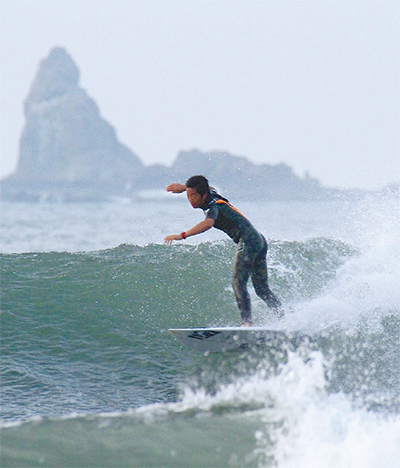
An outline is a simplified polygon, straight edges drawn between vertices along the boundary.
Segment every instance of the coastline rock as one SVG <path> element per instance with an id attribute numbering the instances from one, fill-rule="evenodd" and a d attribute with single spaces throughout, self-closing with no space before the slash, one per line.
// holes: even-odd
<path id="1" fill-rule="evenodd" d="M 244 200 L 261 199 L 285 201 L 296 200 L 308 200 L 317 197 L 323 198 L 337 194 L 336 190 L 322 187 L 318 180 L 308 177 L 304 179 L 299 178 L 290 167 L 284 164 L 271 165 L 265 164 L 260 165 L 254 164 L 244 157 L 232 155 L 226 152 L 216 151 L 205 153 L 195 149 L 189 151 L 182 151 L 178 155 L 168 174 L 170 181 L 185 182 L 190 175 L 201 174 L 206 176 L 211 184 L 215 184 L 217 189 L 224 193 L 229 198 L 239 198 Z"/>
<path id="2" fill-rule="evenodd" d="M 6 180 L 6 187 L 13 186 L 16 192 L 24 191 L 31 194 L 31 198 L 39 197 L 56 198 L 90 198 L 103 197 L 104 193 L 122 193 L 130 189 L 144 168 L 139 158 L 118 141 L 114 128 L 102 118 L 96 104 L 79 85 L 79 70 L 67 52 L 61 48 L 55 48 L 40 64 L 39 69 L 25 104 L 26 123 L 20 142 L 20 157 L 16 172 Z"/>
<path id="3" fill-rule="evenodd" d="M 79 85 L 80 74 L 77 65 L 63 48 L 54 48 L 46 59 L 42 60 L 25 105 L 26 124 L 20 142 L 20 156 L 16 172 L 1 182 L 1 199 L 15 201 L 102 201 L 140 198 L 142 192 L 161 193 L 167 184 L 175 181 L 183 183 L 193 174 L 202 174 L 228 198 L 236 199 L 282 201 L 324 199 L 339 196 L 343 191 L 322 187 L 319 181 L 308 176 L 300 178 L 286 164 L 270 165 L 258 165 L 241 156 L 234 156 L 224 151 L 202 152 L 196 149 L 180 152 L 171 168 L 160 165 L 144 166 L 138 157 L 118 141 L 114 128 L 101 116 L 97 105 Z"/>

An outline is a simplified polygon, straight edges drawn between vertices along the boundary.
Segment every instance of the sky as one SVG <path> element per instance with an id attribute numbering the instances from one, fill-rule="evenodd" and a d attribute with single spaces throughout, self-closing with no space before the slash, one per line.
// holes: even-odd
<path id="1" fill-rule="evenodd" d="M 0 102 L 1 106 L 0 179 L 15 171 L 19 154 L 19 142 L 25 122 L 23 107 L 41 60 L 47 57 L 53 47 L 64 47 L 76 63 L 81 73 L 80 84 L 99 106 L 101 114 L 116 130 L 118 138 L 147 165 L 158 164 L 171 165 L 180 151 L 195 149 L 202 151 L 225 151 L 237 156 L 244 156 L 256 164 L 287 164 L 301 177 L 308 174 L 327 186 L 343 188 L 379 188 L 400 179 L 400 2 L 380 0 L 97 0 L 0 0 L 1 61 Z"/>

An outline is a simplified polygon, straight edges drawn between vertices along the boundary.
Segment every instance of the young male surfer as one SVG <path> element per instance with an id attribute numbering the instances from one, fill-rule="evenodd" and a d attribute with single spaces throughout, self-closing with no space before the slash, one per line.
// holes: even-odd
<path id="1" fill-rule="evenodd" d="M 204 176 L 198 175 L 189 178 L 185 184 L 174 183 L 167 186 L 166 190 L 173 193 L 181 193 L 186 191 L 188 200 L 194 209 L 199 208 L 205 212 L 206 216 L 205 220 L 196 225 L 187 231 L 180 234 L 169 235 L 164 239 L 165 243 L 170 244 L 174 241 L 179 241 L 204 232 L 214 227 L 223 231 L 238 245 L 233 266 L 233 279 L 232 283 L 242 320 L 242 326 L 253 326 L 252 319 L 250 298 L 247 288 L 247 283 L 250 275 L 257 295 L 271 308 L 278 317 L 282 317 L 281 302 L 270 289 L 268 283 L 267 265 L 266 256 L 268 247 L 264 236 L 257 231 L 246 217 L 242 214 L 212 188 Z"/>

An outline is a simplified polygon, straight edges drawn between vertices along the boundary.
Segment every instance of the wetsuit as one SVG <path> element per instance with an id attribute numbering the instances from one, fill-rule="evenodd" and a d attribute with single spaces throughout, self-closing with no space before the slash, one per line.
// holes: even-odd
<path id="1" fill-rule="evenodd" d="M 238 244 L 234 262 L 233 275 L 233 279 L 232 283 L 236 298 L 243 322 L 251 322 L 251 312 L 250 297 L 247 288 L 247 283 L 250 276 L 257 295 L 272 309 L 279 315 L 283 314 L 279 310 L 281 304 L 279 300 L 270 289 L 268 285 L 268 279 L 266 255 L 268 246 L 264 236 L 257 231 L 246 217 L 235 208 L 225 199 L 211 189 L 209 194 L 203 206 L 200 206 L 206 214 L 206 217 L 214 220 L 214 227 L 221 230 L 230 236 L 234 242 Z"/>

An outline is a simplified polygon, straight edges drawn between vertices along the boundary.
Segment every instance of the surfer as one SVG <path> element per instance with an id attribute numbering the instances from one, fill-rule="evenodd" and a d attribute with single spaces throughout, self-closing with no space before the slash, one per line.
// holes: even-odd
<path id="1" fill-rule="evenodd" d="M 266 258 L 268 246 L 264 236 L 255 229 L 248 219 L 230 204 L 228 200 L 217 193 L 214 188 L 210 187 L 207 179 L 200 174 L 189 178 L 185 185 L 178 183 L 173 183 L 167 186 L 166 191 L 174 193 L 182 193 L 186 191 L 187 198 L 193 208 L 201 208 L 205 213 L 207 218 L 187 231 L 177 234 L 169 235 L 164 239 L 165 243 L 170 244 L 174 241 L 180 241 L 192 236 L 202 233 L 214 227 L 223 231 L 237 244 L 237 248 L 234 262 L 232 283 L 242 320 L 242 326 L 253 326 L 252 319 L 250 298 L 247 288 L 248 280 L 250 276 L 257 295 L 272 309 L 277 317 L 282 317 L 281 302 L 270 289 L 268 283 L 267 263 Z"/>

